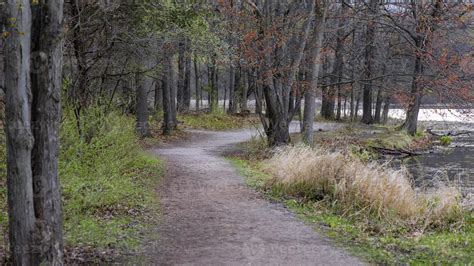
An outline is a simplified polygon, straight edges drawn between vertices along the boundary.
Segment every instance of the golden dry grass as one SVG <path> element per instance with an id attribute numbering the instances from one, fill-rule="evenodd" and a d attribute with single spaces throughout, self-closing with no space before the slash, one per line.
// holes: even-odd
<path id="1" fill-rule="evenodd" d="M 429 226 L 442 226 L 458 220 L 462 220 L 462 216 L 459 191 L 452 187 L 442 187 L 428 191 L 415 191 L 406 170 L 395 170 L 377 163 L 366 163 L 340 152 L 334 152 L 302 146 L 289 146 L 277 150 L 273 157 L 266 162 L 265 170 L 273 177 L 268 184 L 285 194 L 310 200 L 328 199 L 335 206 L 345 213 L 369 215 L 388 222 L 413 226 L 419 225 L 423 229 Z"/>

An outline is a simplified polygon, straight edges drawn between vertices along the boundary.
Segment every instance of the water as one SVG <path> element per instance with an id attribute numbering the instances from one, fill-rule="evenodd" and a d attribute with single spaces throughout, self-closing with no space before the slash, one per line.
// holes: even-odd
<path id="1" fill-rule="evenodd" d="M 453 143 L 447 147 L 441 146 L 435 147 L 428 152 L 421 155 L 402 160 L 402 164 L 405 165 L 413 177 L 416 185 L 422 187 L 428 187 L 435 186 L 439 184 L 454 184 L 461 188 L 462 195 L 471 197 L 474 192 L 474 123 L 435 122 L 431 121 L 420 124 L 426 128 L 433 128 L 433 131 L 445 134 L 452 130 L 459 132 L 462 131 L 471 131 L 471 135 L 464 135 L 453 137 Z"/>

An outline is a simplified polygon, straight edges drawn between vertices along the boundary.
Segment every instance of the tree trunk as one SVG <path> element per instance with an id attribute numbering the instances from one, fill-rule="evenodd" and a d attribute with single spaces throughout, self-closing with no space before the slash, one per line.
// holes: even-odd
<path id="1" fill-rule="evenodd" d="M 247 103 L 248 101 L 248 96 L 247 98 L 249 83 L 249 75 L 246 71 L 245 73 L 246 73 L 244 80 L 244 83 L 242 89 L 240 101 L 240 107 L 241 111 L 248 111 Z"/>
<path id="2" fill-rule="evenodd" d="M 77 67 L 77 84 L 72 87 L 71 96 L 74 108 L 74 112 L 76 120 L 76 126 L 81 139 L 83 136 L 81 118 L 81 112 L 83 107 L 87 106 L 88 101 L 87 97 L 88 79 L 87 77 L 89 68 L 87 61 L 87 56 L 86 45 L 83 38 L 81 27 L 82 29 L 81 13 L 87 3 L 82 1 L 71 1 L 70 9 L 72 17 L 70 28 L 72 29 L 73 37 L 72 43 Z"/>
<path id="3" fill-rule="evenodd" d="M 370 21 L 367 23 L 366 36 L 366 40 L 364 67 L 364 77 L 365 79 L 363 87 L 363 110 L 362 123 L 369 124 L 373 123 L 372 110 L 372 80 L 371 80 L 374 75 L 375 59 L 375 34 L 376 24 L 374 21 Z M 369 13 L 373 16 L 371 20 L 374 20 L 377 13 L 379 0 L 369 0 Z"/>
<path id="4" fill-rule="evenodd" d="M 62 66 L 63 1 L 40 1 L 32 6 L 33 23 L 32 32 L 32 51 L 36 56 L 32 58 L 35 69 L 31 70 L 32 92 L 33 97 L 32 114 L 33 134 L 35 139 L 32 154 L 32 160 L 34 203 L 34 208 L 36 219 L 37 238 L 35 244 L 39 253 L 38 258 L 40 264 L 59 265 L 63 264 L 63 246 L 60 183 L 58 173 L 59 141 L 59 133 L 61 117 L 61 104 Z"/>
<path id="5" fill-rule="evenodd" d="M 341 86 L 339 85 L 335 87 L 337 87 L 337 107 L 336 116 L 336 120 L 341 120 L 342 98 Z"/>
<path id="6" fill-rule="evenodd" d="M 229 69 L 229 105 L 228 113 L 233 113 L 234 111 L 234 107 L 233 96 L 235 92 L 235 80 L 236 76 L 235 73 L 235 69 L 231 62 Z M 225 103 L 225 98 L 224 100 L 224 105 Z M 224 109 L 225 111 L 225 108 Z"/>
<path id="7" fill-rule="evenodd" d="M 189 49 L 189 45 L 188 43 L 187 48 L 185 54 L 185 65 L 184 88 L 184 92 L 183 99 L 184 103 L 183 107 L 183 111 L 187 111 L 190 109 L 191 95 L 191 64 L 192 62 L 190 53 Z"/>
<path id="8" fill-rule="evenodd" d="M 172 119 L 172 123 L 171 124 L 173 128 L 173 129 L 177 129 L 178 122 L 177 119 L 177 94 L 176 73 L 172 60 L 171 56 L 169 59 L 169 63 L 167 65 L 169 66 L 168 71 L 168 77 L 169 77 L 167 86 L 168 85 L 169 86 L 171 98 L 170 104 L 171 108 L 170 111 Z"/>
<path id="9" fill-rule="evenodd" d="M 200 82 L 199 69 L 197 61 L 197 60 L 196 56 L 193 61 L 194 65 L 195 81 L 195 108 L 197 112 L 200 108 L 200 92 L 201 88 Z"/>
<path id="10" fill-rule="evenodd" d="M 177 108 L 178 112 L 182 112 L 184 110 L 184 106 L 185 82 L 185 49 L 186 49 L 184 41 L 180 41 L 178 45 L 178 70 L 177 91 Z"/>
<path id="11" fill-rule="evenodd" d="M 143 74 L 138 74 L 137 72 L 136 77 L 136 89 L 137 93 L 136 104 L 136 129 L 139 136 L 141 138 L 149 137 L 150 135 L 149 127 L 148 122 L 148 90 L 151 86 L 152 80 L 148 77 L 144 77 Z"/>
<path id="12" fill-rule="evenodd" d="M 235 68 L 235 75 L 233 84 L 233 88 L 232 96 L 230 96 L 232 102 L 232 106 L 229 106 L 230 112 L 231 113 L 237 113 L 238 109 L 239 95 L 241 84 L 241 78 L 240 69 L 239 66 L 236 70 Z"/>
<path id="13" fill-rule="evenodd" d="M 34 247 L 34 239 L 33 234 L 35 226 L 35 216 L 33 202 L 32 167 L 31 158 L 34 139 L 31 131 L 30 102 L 30 69 L 31 13 L 29 0 L 9 0 L 3 3 L 2 10 L 4 18 L 15 18 L 14 23 L 8 23 L 6 30 L 11 34 L 5 39 L 4 48 L 4 71 L 9 74 L 5 76 L 6 102 L 6 123 L 7 165 L 8 210 L 9 220 L 9 234 L 10 248 L 14 265 L 33 265 L 38 263 L 35 259 L 38 255 Z"/>
<path id="14" fill-rule="evenodd" d="M 172 87 L 171 76 L 171 67 L 172 69 L 171 60 L 171 56 L 165 56 L 162 76 L 163 85 L 162 83 L 163 95 L 163 135 L 170 135 L 173 130 L 175 126 L 174 125 L 175 119 L 174 121 L 173 112 L 174 112 Z"/>
<path id="15" fill-rule="evenodd" d="M 382 87 L 379 87 L 376 98 L 375 114 L 374 119 L 374 123 L 380 123 L 381 121 L 382 101 L 383 103 L 382 90 L 383 90 Z"/>
<path id="16" fill-rule="evenodd" d="M 266 118 L 268 122 L 261 116 L 261 120 L 264 121 L 263 125 L 268 138 L 268 145 L 275 146 L 286 144 L 290 141 L 289 134 L 289 123 L 291 118 L 289 114 L 289 96 L 306 47 L 306 43 L 311 29 L 311 23 L 314 17 L 316 1 L 310 1 L 309 15 L 303 26 L 302 36 L 296 45 L 298 48 L 291 52 L 291 65 L 289 68 L 288 73 L 284 78 L 275 76 L 274 70 L 275 68 L 274 54 L 281 57 L 285 51 L 282 47 L 278 47 L 276 51 L 271 51 L 263 49 L 264 54 L 261 73 L 263 84 L 263 90 L 266 106 Z M 273 24 L 271 12 L 273 12 L 273 5 L 279 1 L 265 1 L 264 12 L 267 15 L 263 21 L 268 25 Z M 262 30 L 261 34 L 266 34 Z"/>
<path id="17" fill-rule="evenodd" d="M 410 93 L 411 98 L 408 105 L 404 127 L 408 134 L 415 135 L 417 130 L 418 115 L 421 103 L 422 93 L 421 89 L 419 88 L 418 81 L 419 76 L 421 75 L 423 70 L 422 67 L 421 55 L 416 55 L 415 62 L 414 72 L 412 82 L 411 95 Z"/>
<path id="18" fill-rule="evenodd" d="M 354 96 L 354 87 L 352 83 L 351 87 L 350 96 L 350 102 L 349 106 L 350 110 L 350 121 L 352 122 L 354 119 L 354 111 L 355 113 L 354 106 L 355 108 L 354 99 L 355 101 Z"/>
<path id="19" fill-rule="evenodd" d="M 325 7 L 316 7 L 321 10 L 316 14 L 314 30 L 312 37 L 312 42 L 314 46 L 311 56 L 311 71 L 310 76 L 309 87 L 305 93 L 305 103 L 303 123 L 303 141 L 309 145 L 313 145 L 313 141 L 314 131 L 313 127 L 315 115 L 315 100 L 318 81 L 319 75 L 320 64 L 321 50 L 322 43 L 324 35 L 324 27 L 326 15 Z M 321 9 L 325 9 L 322 12 Z"/>
<path id="20" fill-rule="evenodd" d="M 388 122 L 388 117 L 390 105 L 390 96 L 386 96 L 384 100 L 384 105 L 382 115 L 382 123 L 385 124 Z"/>
<path id="21" fill-rule="evenodd" d="M 163 111 L 163 81 L 161 78 L 157 78 L 156 80 L 155 78 L 154 99 L 154 107 L 156 112 L 160 112 Z"/>
<path id="22" fill-rule="evenodd" d="M 355 111 L 355 119 L 359 118 L 358 117 L 360 105 L 360 101 L 362 92 L 361 89 L 357 94 L 356 100 Z"/>

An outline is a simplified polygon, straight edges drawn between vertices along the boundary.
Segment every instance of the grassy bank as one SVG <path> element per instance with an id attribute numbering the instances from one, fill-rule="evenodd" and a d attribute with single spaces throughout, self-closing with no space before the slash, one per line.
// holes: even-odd
<path id="1" fill-rule="evenodd" d="M 234 163 L 247 178 L 247 184 L 255 188 L 274 200 L 280 201 L 304 220 L 351 250 L 354 254 L 372 262 L 384 264 L 465 264 L 474 261 L 473 245 L 474 241 L 474 221 L 473 214 L 461 208 L 459 194 L 454 188 L 441 187 L 433 191 L 419 191 L 414 189 L 403 171 L 395 171 L 380 165 L 364 162 L 351 155 L 325 150 L 314 150 L 304 147 L 296 147 L 270 152 L 266 156 L 255 157 L 255 153 L 249 156 L 248 152 L 253 153 L 257 145 L 256 141 L 243 147 L 243 153 L 231 159 Z"/>
<path id="2" fill-rule="evenodd" d="M 101 261 L 106 260 L 118 255 L 123 251 L 132 252 L 140 247 L 143 231 L 157 214 L 158 203 L 154 188 L 163 172 L 164 165 L 155 157 L 144 153 L 135 134 L 134 127 L 135 123 L 133 117 L 126 117 L 116 113 L 105 115 L 98 110 L 92 109 L 82 116 L 84 137 L 80 139 L 76 126 L 75 120 L 66 113 L 61 128 L 61 147 L 59 167 L 62 188 L 63 206 L 64 233 L 69 259 L 89 259 Z M 4 174 L 0 178 L 0 206 L 2 210 L 1 218 L 2 234 L 7 236 L 7 216 L 5 202 L 6 192 Z M 1 166 L 0 171 L 5 172 L 5 148 L 2 144 Z M 1 246 L 7 246 L 5 240 Z"/>
<path id="3" fill-rule="evenodd" d="M 237 114 L 233 115 L 222 112 L 204 113 L 206 112 L 200 112 L 194 113 L 182 114 L 178 116 L 178 120 L 182 122 L 182 126 L 186 128 L 199 129 L 212 130 L 216 131 L 223 130 L 228 130 L 249 127 L 255 126 L 260 123 L 259 118 L 254 115 L 248 114 Z"/>

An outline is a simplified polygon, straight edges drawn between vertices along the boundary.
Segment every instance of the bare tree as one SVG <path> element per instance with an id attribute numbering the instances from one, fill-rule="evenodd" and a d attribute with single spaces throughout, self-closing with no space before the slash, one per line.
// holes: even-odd
<path id="1" fill-rule="evenodd" d="M 33 183 L 31 158 L 34 140 L 31 127 L 30 55 L 31 29 L 31 13 L 29 0 L 9 0 L 2 6 L 3 16 L 7 21 L 6 28 L 9 36 L 5 39 L 4 47 L 5 63 L 4 72 L 10 74 L 5 76 L 6 101 L 6 119 L 7 153 L 7 176 L 8 198 L 9 232 L 10 248 L 14 265 L 31 265 L 35 263 L 34 244 L 33 234 L 35 227 L 35 216 L 33 202 Z"/>
<path id="2" fill-rule="evenodd" d="M 63 1 L 47 1 L 41 0 L 32 5 L 33 23 L 31 41 L 32 39 L 32 58 L 33 66 L 31 70 L 31 83 L 33 99 L 32 106 L 32 121 L 34 140 L 34 145 L 32 153 L 32 161 L 34 197 L 34 209 L 36 218 L 37 234 L 36 244 L 40 264 L 61 265 L 63 261 L 63 243 L 62 228 L 60 183 L 58 173 L 59 143 L 59 133 L 61 117 L 61 106 L 60 102 L 61 94 L 63 59 L 62 39 L 63 27 Z"/>
<path id="3" fill-rule="evenodd" d="M 317 9 L 315 17 L 314 27 L 314 31 L 312 34 L 311 43 L 313 47 L 311 51 L 311 57 L 310 61 L 311 65 L 311 71 L 309 81 L 309 88 L 305 92 L 305 106 L 304 110 L 303 133 L 303 139 L 306 144 L 311 145 L 313 144 L 313 128 L 315 113 L 315 100 L 321 62 L 321 48 L 324 35 L 324 26 L 326 18 L 326 10 L 327 6 L 323 4 L 319 4 L 313 8 Z"/>

